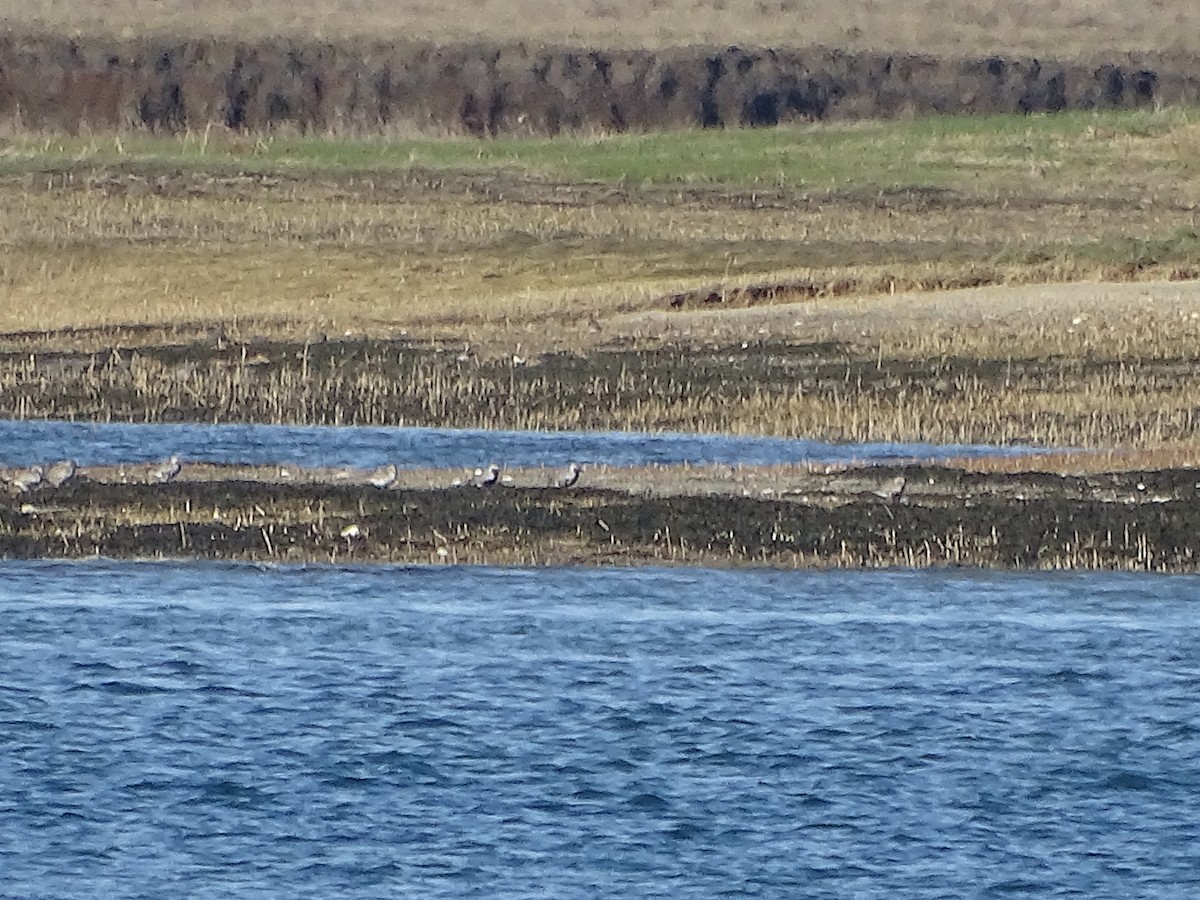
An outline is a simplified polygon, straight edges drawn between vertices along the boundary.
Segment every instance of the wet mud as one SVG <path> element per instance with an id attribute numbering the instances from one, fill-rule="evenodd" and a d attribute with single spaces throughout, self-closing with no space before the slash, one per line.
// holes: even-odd
<path id="1" fill-rule="evenodd" d="M 992 57 L 968 59 L 810 49 L 684 47 L 657 51 L 481 43 L 443 46 L 409 43 L 183 40 L 155 39 L 122 41 L 11 32 L 0 37 L 0 118 L 34 129 L 79 131 L 134 127 L 179 132 L 219 125 L 235 129 L 374 132 L 416 128 L 484 135 L 557 133 L 566 130 L 622 131 L 696 127 L 771 126 L 783 123 L 941 113 L 1028 113 L 1193 103 L 1200 97 L 1200 56 L 1134 53 L 1087 61 Z"/>
<path id="2" fill-rule="evenodd" d="M 405 476 L 385 489 L 363 483 L 362 472 L 337 484 L 325 473 L 307 473 L 286 484 L 272 471 L 187 470 L 173 483 L 155 484 L 133 469 L 85 470 L 69 484 L 0 495 L 0 558 L 162 558 L 307 562 L 370 562 L 522 564 L 688 564 L 793 567 L 967 566 L 1012 569 L 1093 569 L 1180 572 L 1200 571 L 1200 471 L 1187 469 L 1066 476 L 1043 473 L 975 473 L 947 467 L 914 465 L 830 470 L 615 470 L 590 476 L 571 489 L 540 487 L 526 472 L 509 487 L 434 487 L 451 473 Z"/>

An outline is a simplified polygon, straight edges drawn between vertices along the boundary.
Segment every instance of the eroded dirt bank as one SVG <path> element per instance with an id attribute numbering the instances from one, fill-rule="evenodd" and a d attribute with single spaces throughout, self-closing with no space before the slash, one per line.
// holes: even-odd
<path id="1" fill-rule="evenodd" d="M 615 470 L 569 489 L 540 487 L 522 475 L 510 487 L 434 487 L 426 475 L 381 489 L 346 474 L 341 484 L 317 475 L 282 484 L 276 473 L 188 471 L 172 484 L 151 484 L 138 471 L 90 470 L 62 488 L 43 487 L 0 496 L 0 557 L 77 557 L 242 559 L 268 561 L 362 561 L 530 564 L 629 564 L 682 562 L 715 565 L 754 564 L 787 567 L 964 565 L 1006 568 L 1084 568 L 1181 572 L 1200 571 L 1200 511 L 1196 469 L 1067 476 L 1040 473 L 980 474 L 952 468 L 915 466 L 827 471 L 707 472 Z"/>
<path id="2" fill-rule="evenodd" d="M 11 33 L 0 37 L 0 120 L 30 128 L 68 130 L 140 127 L 172 131 L 201 131 L 211 124 L 251 131 L 283 126 L 303 130 L 447 130 L 481 135 L 555 133 L 565 129 L 642 130 L 667 128 L 775 125 L 782 122 L 942 113 L 1048 112 L 1197 102 L 1200 97 L 1200 55 L 1141 54 L 1086 61 L 999 57 L 956 59 L 827 50 L 688 47 L 657 51 L 623 51 L 516 44 L 306 43 L 284 40 L 256 43 L 203 40 L 114 41 Z"/>

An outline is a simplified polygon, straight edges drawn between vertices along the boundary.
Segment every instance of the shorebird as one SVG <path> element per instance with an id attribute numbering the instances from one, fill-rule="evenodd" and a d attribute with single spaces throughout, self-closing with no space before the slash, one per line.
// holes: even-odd
<path id="1" fill-rule="evenodd" d="M 10 485 L 19 493 L 25 493 L 42 482 L 43 478 L 43 468 L 40 464 L 28 468 L 15 471 L 9 475 L 7 479 Z"/>
<path id="2" fill-rule="evenodd" d="M 178 456 L 172 455 L 169 459 L 151 468 L 148 476 L 148 480 L 155 483 L 168 483 L 180 473 L 182 466 Z"/>
<path id="3" fill-rule="evenodd" d="M 367 480 L 370 485 L 384 490 L 396 481 L 398 474 L 398 470 L 395 464 L 388 464 L 379 467 L 368 474 Z"/>
<path id="4" fill-rule="evenodd" d="M 574 486 L 577 482 L 583 469 L 582 465 L 572 462 L 565 471 L 558 476 L 555 481 L 555 487 L 564 489 Z"/>
<path id="5" fill-rule="evenodd" d="M 906 485 L 906 478 L 902 473 L 887 480 L 870 491 L 876 496 L 889 501 L 898 499 L 902 494 Z"/>
<path id="6" fill-rule="evenodd" d="M 479 488 L 488 487 L 495 485 L 499 479 L 500 471 L 500 466 L 493 463 L 488 468 L 486 472 L 478 468 L 475 470 L 474 485 Z"/>
<path id="7" fill-rule="evenodd" d="M 46 469 L 43 476 L 45 481 L 54 488 L 60 487 L 74 479 L 78 469 L 76 462 L 71 459 L 63 459 L 52 464 Z"/>

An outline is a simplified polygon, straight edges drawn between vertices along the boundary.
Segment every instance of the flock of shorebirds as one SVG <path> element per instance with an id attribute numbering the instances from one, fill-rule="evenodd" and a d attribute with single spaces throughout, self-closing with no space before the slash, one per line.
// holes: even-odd
<path id="1" fill-rule="evenodd" d="M 470 480 L 456 479 L 450 483 L 451 487 L 471 486 L 479 488 L 486 488 L 498 485 L 508 485 L 512 483 L 512 479 L 506 476 L 501 477 L 501 467 L 493 462 L 486 469 L 476 468 Z M 562 489 L 569 488 L 577 483 L 583 470 L 582 465 L 572 462 L 569 466 L 555 477 L 551 486 Z"/>
<path id="2" fill-rule="evenodd" d="M 63 459 L 52 463 L 4 471 L 0 469 L 0 483 L 7 483 L 10 493 L 23 494 L 44 487 L 59 488 L 75 480 L 79 473 L 79 467 L 73 459 Z M 332 478 L 336 482 L 352 480 L 382 489 L 394 488 L 400 481 L 401 470 L 394 464 L 385 464 L 364 474 L 361 470 L 341 469 Z M 513 486 L 514 478 L 502 474 L 501 465 L 493 463 L 485 467 L 475 468 L 472 474 L 450 481 L 448 488 L 472 487 L 483 489 L 498 486 Z M 179 457 L 172 457 L 150 466 L 138 480 L 148 484 L 164 484 L 176 479 L 184 466 Z M 559 489 L 567 489 L 577 485 L 584 470 L 581 464 L 573 462 L 541 485 Z M 906 476 L 899 474 L 870 489 L 870 493 L 884 500 L 895 501 L 905 492 Z M 280 467 L 279 478 L 287 480 L 295 477 L 292 467 Z"/>
<path id="3" fill-rule="evenodd" d="M 63 459 L 44 466 L 39 464 L 2 473 L 0 478 L 15 494 L 27 493 L 44 486 L 58 489 L 78 477 L 79 467 L 73 459 Z M 481 488 L 511 484 L 513 479 L 501 475 L 501 467 L 494 463 L 485 468 L 476 468 L 471 478 L 457 479 L 450 483 L 451 487 L 471 486 Z M 182 471 L 182 462 L 176 455 L 154 465 L 147 470 L 146 483 L 164 484 L 173 480 Z M 385 490 L 395 485 L 401 473 L 395 464 L 386 464 L 367 473 L 365 483 Z M 563 489 L 573 487 L 578 481 L 583 471 L 583 465 L 573 462 L 553 479 L 551 486 Z M 281 476 L 291 477 L 289 470 L 280 469 Z"/>
<path id="4" fill-rule="evenodd" d="M 60 488 L 80 478 L 80 468 L 74 459 L 62 459 L 51 463 L 7 470 L 0 468 L 0 484 L 6 484 L 9 495 L 23 495 L 45 488 Z M 401 487 L 406 483 L 401 470 L 397 465 L 389 463 L 370 470 L 346 468 L 335 470 L 313 470 L 304 478 L 307 483 L 334 483 L 368 485 L 384 490 Z M 464 488 L 484 489 L 517 486 L 518 481 L 506 473 L 499 464 L 492 463 L 484 467 L 479 467 L 449 482 L 446 487 L 453 489 Z M 136 484 L 164 484 L 175 480 L 185 466 L 178 455 L 129 472 Z M 566 489 L 574 487 L 580 480 L 584 468 L 580 463 L 572 462 L 551 477 L 540 476 L 531 483 L 525 475 L 519 479 L 521 486 Z M 908 487 L 905 475 L 901 473 L 876 484 L 856 489 L 892 503 L 899 502 Z M 278 467 L 278 479 L 286 482 L 301 476 L 301 470 L 291 465 Z M 126 483 L 127 470 L 120 466 L 116 475 L 122 483 Z M 764 489 L 763 495 L 775 495 L 774 489 Z M 89 472 L 86 477 L 95 478 L 97 473 Z M 101 475 L 100 481 L 110 480 Z"/>
<path id="5" fill-rule="evenodd" d="M 58 488 L 70 482 L 77 476 L 78 467 L 74 460 L 66 459 L 57 461 L 46 466 L 38 465 L 16 470 L 6 475 L 4 479 L 16 493 L 25 493 L 43 485 Z"/>
<path id="6" fill-rule="evenodd" d="M 511 476 L 503 475 L 501 466 L 494 463 L 485 468 L 477 467 L 470 476 L 455 479 L 447 485 L 452 488 L 468 487 L 485 488 L 496 486 L 513 486 L 514 480 Z M 378 467 L 366 474 L 365 483 L 381 489 L 386 489 L 396 486 L 400 477 L 400 471 L 395 464 L 387 464 Z M 572 462 L 550 482 L 549 486 L 562 489 L 569 488 L 577 483 L 583 471 L 583 465 Z M 354 477 L 354 469 L 342 469 L 334 476 L 334 480 L 346 480 Z M 294 477 L 290 470 L 280 469 L 281 477 L 288 478 Z"/>
<path id="7" fill-rule="evenodd" d="M 75 480 L 79 473 L 79 466 L 74 459 L 62 459 L 44 466 L 40 464 L 14 470 L 0 476 L 0 480 L 8 484 L 10 489 L 18 493 L 26 493 L 41 487 L 59 488 Z M 182 469 L 182 462 L 176 455 L 154 465 L 148 470 L 147 481 L 153 483 L 165 483 L 171 481 Z"/>

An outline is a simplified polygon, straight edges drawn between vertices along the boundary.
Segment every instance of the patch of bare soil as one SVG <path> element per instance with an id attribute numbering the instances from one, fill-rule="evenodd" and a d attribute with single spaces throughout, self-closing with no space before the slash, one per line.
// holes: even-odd
<path id="1" fill-rule="evenodd" d="M 1119 327 L 1135 319 L 1155 318 L 1167 332 L 1200 318 L 1200 280 L 1159 282 L 1084 282 L 1045 284 L 969 286 L 947 290 L 900 291 L 863 295 L 812 282 L 792 282 L 717 289 L 663 297 L 661 310 L 634 313 L 609 320 L 609 327 L 617 334 L 681 339 L 699 336 L 754 339 L 803 335 L 810 340 L 835 340 L 868 336 L 880 338 L 910 336 L 914 333 L 968 329 L 1026 333 L 1045 328 L 1074 328 Z"/>

